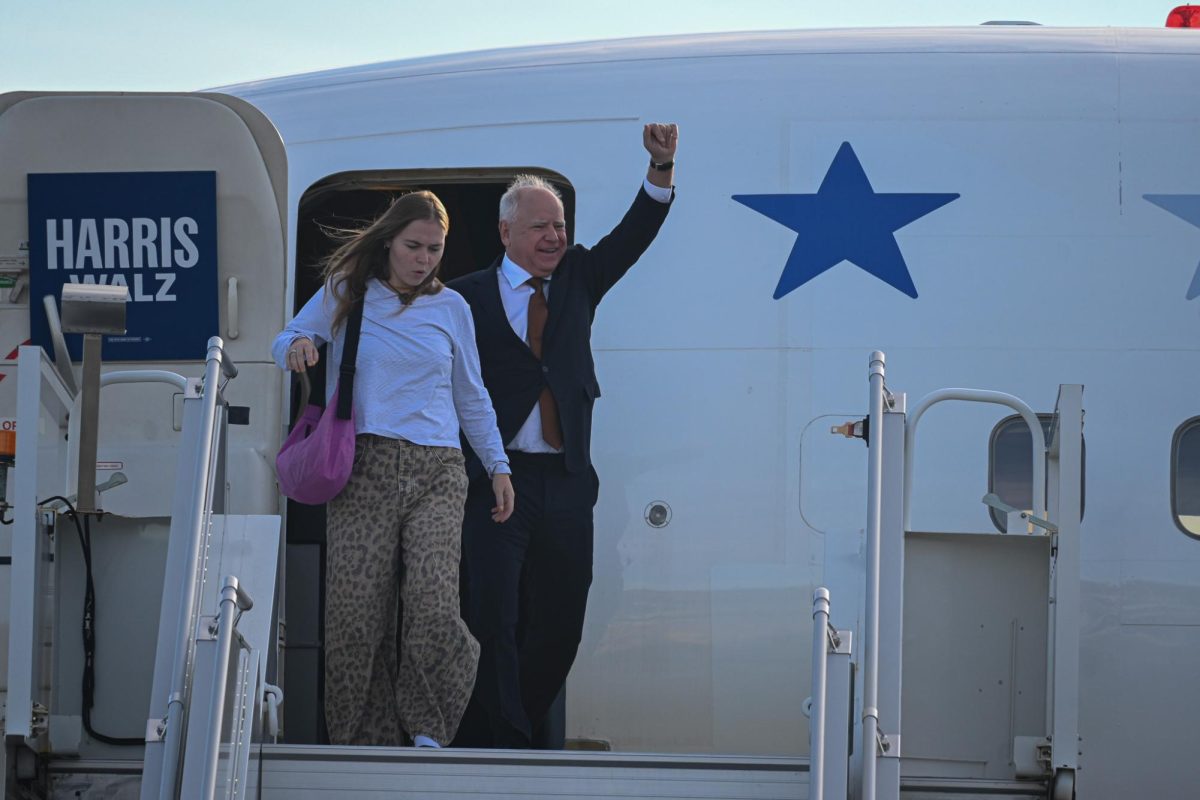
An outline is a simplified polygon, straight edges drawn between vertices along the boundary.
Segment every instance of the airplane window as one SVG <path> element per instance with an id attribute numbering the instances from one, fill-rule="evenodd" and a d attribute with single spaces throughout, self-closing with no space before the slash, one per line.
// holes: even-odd
<path id="1" fill-rule="evenodd" d="M 1000 421 L 993 430 L 989 446 L 988 491 L 996 493 L 1004 502 L 1017 508 L 1029 510 L 1032 505 L 1032 462 L 1031 453 L 1032 443 L 1028 426 L 1020 415 L 1012 415 Z M 998 531 L 1004 532 L 1006 521 L 996 509 L 988 508 L 992 521 Z M 1086 481 L 1086 441 L 1083 445 L 1083 464 L 1084 488 L 1081 494 L 1081 518 L 1085 507 Z M 1039 418 L 1048 444 L 1050 425 L 1053 417 L 1049 414 L 1039 414 Z M 1196 443 L 1200 446 L 1200 435 Z"/>
<path id="2" fill-rule="evenodd" d="M 1186 534 L 1200 538 L 1200 417 L 1193 417 L 1177 429 L 1173 443 L 1171 460 L 1172 500 L 1173 514 L 1177 524 Z"/>

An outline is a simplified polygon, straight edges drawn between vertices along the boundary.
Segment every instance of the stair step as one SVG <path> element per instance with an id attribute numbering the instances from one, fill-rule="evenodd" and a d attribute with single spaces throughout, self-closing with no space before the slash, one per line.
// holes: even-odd
<path id="1" fill-rule="evenodd" d="M 1032 797 L 1045 798 L 1047 794 L 1047 785 L 1045 781 L 990 780 L 986 779 L 915 777 L 904 776 L 901 780 L 901 800 L 968 800 L 985 796 L 991 800 L 1027 800 Z"/>
<path id="2" fill-rule="evenodd" d="M 412 798 L 434 797 L 447 799 L 478 800 L 482 797 L 537 800 L 556 797 L 584 800 L 608 798 L 702 798 L 706 800 L 758 800 L 807 798 L 808 759 L 787 758 L 527 751 L 419 750 L 410 748 L 328 747 L 278 745 L 263 747 L 262 776 L 264 800 L 304 800 L 335 797 Z"/>

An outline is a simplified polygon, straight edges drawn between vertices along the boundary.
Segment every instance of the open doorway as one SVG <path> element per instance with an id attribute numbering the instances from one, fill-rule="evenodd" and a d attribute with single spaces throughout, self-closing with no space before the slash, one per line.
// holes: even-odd
<path id="1" fill-rule="evenodd" d="M 438 195 L 449 212 L 450 228 L 440 272 L 441 279 L 447 282 L 470 272 L 487 267 L 503 250 L 497 226 L 499 200 L 509 182 L 518 174 L 534 174 L 549 180 L 562 194 L 569 242 L 573 242 L 575 199 L 573 187 L 562 175 L 538 168 L 508 168 L 480 170 L 423 170 L 336 173 L 312 185 L 301 198 L 297 216 L 295 313 L 320 286 L 319 264 L 337 245 L 325 232 L 329 229 L 355 229 L 363 227 L 384 211 L 395 198 L 408 191 L 429 190 Z"/>
<path id="2" fill-rule="evenodd" d="M 569 243 L 574 241 L 575 192 L 565 177 L 544 169 L 523 167 L 461 170 L 387 170 L 337 173 L 310 185 L 298 203 L 295 254 L 296 275 L 292 314 L 299 310 L 321 286 L 320 265 L 338 244 L 327 233 L 328 229 L 361 229 L 385 210 L 396 197 L 408 191 L 429 190 L 437 194 L 449 212 L 450 227 L 439 275 L 444 282 L 490 265 L 503 251 L 497 226 L 499 198 L 517 174 L 535 174 L 553 183 L 562 195 Z M 327 744 L 322 704 L 325 535 L 325 509 L 288 502 L 284 608 L 287 622 L 282 673 L 283 688 L 288 699 L 284 741 L 293 744 Z M 314 370 L 311 376 L 313 396 L 324 396 L 324 370 Z M 299 395 L 293 390 L 291 427 L 294 423 Z"/>

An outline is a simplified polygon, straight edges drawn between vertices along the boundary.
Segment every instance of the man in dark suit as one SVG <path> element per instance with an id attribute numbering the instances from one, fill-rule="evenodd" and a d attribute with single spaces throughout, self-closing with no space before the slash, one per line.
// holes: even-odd
<path id="1" fill-rule="evenodd" d="M 593 247 L 567 246 L 563 205 L 554 187 L 538 177 L 519 176 L 500 200 L 499 229 L 506 253 L 488 268 L 451 282 L 472 307 L 483 376 L 511 462 L 516 499 L 515 513 L 504 523 L 492 522 L 493 495 L 485 471 L 473 464 L 463 529 L 464 617 L 483 648 L 474 693 L 456 746 L 530 748 L 534 727 L 543 719 L 564 684 L 580 641 L 592 571 L 593 518 L 599 483 L 589 455 L 593 401 L 600 395 L 590 345 L 591 322 L 600 299 L 633 265 L 655 238 L 673 199 L 673 167 L 678 133 L 675 125 L 645 125 L 642 140 L 652 162 L 634 203 L 614 230 Z"/>

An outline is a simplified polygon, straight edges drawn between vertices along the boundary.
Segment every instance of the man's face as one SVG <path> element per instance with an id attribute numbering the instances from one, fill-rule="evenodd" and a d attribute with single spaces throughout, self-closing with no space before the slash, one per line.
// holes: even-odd
<path id="1" fill-rule="evenodd" d="M 563 206 L 557 197 L 550 191 L 538 188 L 526 188 L 519 193 L 515 218 L 511 223 L 501 220 L 499 224 L 500 235 L 508 256 L 512 261 L 535 277 L 547 278 L 551 275 L 563 257 L 567 242 Z"/>

